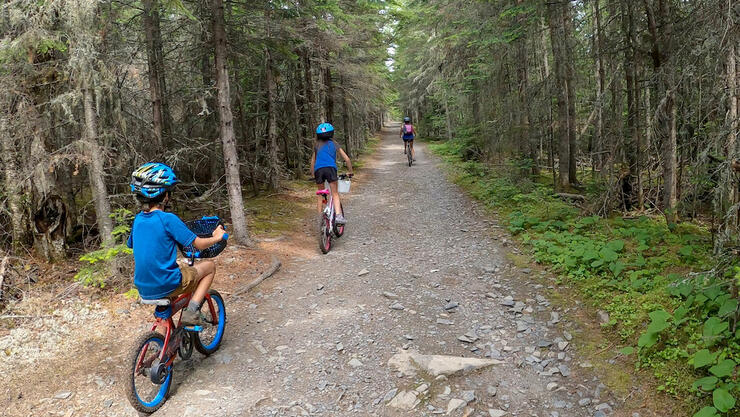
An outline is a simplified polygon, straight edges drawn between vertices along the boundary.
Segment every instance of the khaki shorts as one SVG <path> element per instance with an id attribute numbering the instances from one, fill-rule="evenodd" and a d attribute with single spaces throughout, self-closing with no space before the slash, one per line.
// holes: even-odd
<path id="1" fill-rule="evenodd" d="M 193 267 L 185 265 L 179 265 L 180 270 L 182 275 L 182 279 L 180 285 L 171 293 L 166 297 L 171 298 L 175 298 L 183 294 L 188 293 L 192 293 L 197 287 L 200 280 L 198 275 L 198 270 Z"/>

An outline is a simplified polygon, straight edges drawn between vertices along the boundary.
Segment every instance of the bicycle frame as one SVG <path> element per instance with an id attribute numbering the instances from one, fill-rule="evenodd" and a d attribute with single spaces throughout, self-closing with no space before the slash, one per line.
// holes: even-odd
<path id="1" fill-rule="evenodd" d="M 171 366 L 177 355 L 175 355 L 176 350 L 180 345 L 182 334 L 177 332 L 185 329 L 181 324 L 182 310 L 186 308 L 192 296 L 192 293 L 187 293 L 179 296 L 167 307 L 170 311 L 165 318 L 155 310 L 156 320 L 152 326 L 151 331 L 154 331 L 161 327 L 164 329 L 164 344 L 158 357 L 160 362 L 164 360 L 167 355 L 170 355 L 165 364 L 167 367 Z M 209 293 L 205 295 L 204 302 L 207 302 L 212 318 L 216 320 L 215 325 L 218 324 L 218 318 Z M 144 358 L 148 349 L 148 345 L 141 353 L 135 372 L 139 372 L 142 367 Z M 173 316 L 179 312 L 181 313 L 176 325 Z M 173 336 L 177 339 L 173 341 Z"/>
<path id="2" fill-rule="evenodd" d="M 334 211 L 333 196 L 330 189 L 329 192 L 328 198 L 325 194 L 323 203 L 325 206 L 323 212 L 329 220 L 329 227 L 331 231 L 334 224 Z"/>

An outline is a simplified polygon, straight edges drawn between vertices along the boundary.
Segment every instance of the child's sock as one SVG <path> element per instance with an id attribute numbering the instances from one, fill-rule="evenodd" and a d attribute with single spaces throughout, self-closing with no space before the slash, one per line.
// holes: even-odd
<path id="1" fill-rule="evenodd" d="M 198 311 L 200 308 L 200 303 L 191 300 L 188 305 L 187 309 L 193 311 Z"/>

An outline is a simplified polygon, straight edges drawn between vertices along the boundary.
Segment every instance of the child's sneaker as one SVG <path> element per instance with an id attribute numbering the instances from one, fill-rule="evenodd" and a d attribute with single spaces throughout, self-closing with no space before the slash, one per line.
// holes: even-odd
<path id="1" fill-rule="evenodd" d="M 182 314 L 181 320 L 183 325 L 188 326 L 198 326 L 205 327 L 208 323 L 204 319 L 204 318 L 200 311 L 194 311 L 189 309 L 185 309 Z"/>
<path id="2" fill-rule="evenodd" d="M 346 220 L 343 215 L 340 214 L 335 217 L 335 223 L 338 225 L 342 225 L 346 224 Z"/>

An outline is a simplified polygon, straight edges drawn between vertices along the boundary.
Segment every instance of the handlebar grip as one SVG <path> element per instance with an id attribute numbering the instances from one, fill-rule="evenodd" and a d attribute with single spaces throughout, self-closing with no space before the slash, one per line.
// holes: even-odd
<path id="1" fill-rule="evenodd" d="M 229 234 L 228 233 L 224 233 L 223 237 L 222 238 L 223 241 L 227 241 L 229 237 Z"/>

